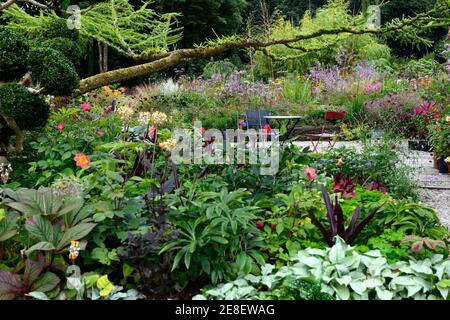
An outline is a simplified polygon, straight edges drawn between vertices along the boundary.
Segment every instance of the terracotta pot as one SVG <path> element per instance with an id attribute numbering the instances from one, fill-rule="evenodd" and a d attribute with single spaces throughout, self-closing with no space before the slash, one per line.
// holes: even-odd
<path id="1" fill-rule="evenodd" d="M 434 169 L 438 169 L 438 165 L 436 156 L 433 154 L 433 167 Z"/>

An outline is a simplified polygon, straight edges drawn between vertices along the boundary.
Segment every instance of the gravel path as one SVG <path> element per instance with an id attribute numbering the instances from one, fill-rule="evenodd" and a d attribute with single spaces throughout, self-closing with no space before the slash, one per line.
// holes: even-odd
<path id="1" fill-rule="evenodd" d="M 443 224 L 450 228 L 450 174 L 439 174 L 437 170 L 433 168 L 433 164 L 432 157 L 430 152 L 413 151 L 408 149 L 407 140 L 401 142 L 397 149 L 400 154 L 403 163 L 405 163 L 414 168 L 412 173 L 413 179 L 417 181 L 420 187 L 419 192 L 419 197 L 421 202 L 434 208 Z M 350 142 L 337 142 L 335 147 L 343 146 L 350 147 L 355 147 L 360 150 L 360 144 L 356 141 Z M 311 146 L 311 142 L 306 141 L 293 142 L 302 147 Z M 328 146 L 326 142 L 321 142 L 318 147 L 318 151 L 325 151 Z"/>

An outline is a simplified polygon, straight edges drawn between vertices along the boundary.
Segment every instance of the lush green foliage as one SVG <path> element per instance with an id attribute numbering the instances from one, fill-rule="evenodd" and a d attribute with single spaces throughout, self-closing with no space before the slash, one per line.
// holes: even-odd
<path id="1" fill-rule="evenodd" d="M 7 27 L 1 26 L 0 31 L 0 79 L 6 81 L 7 81 L 22 77 L 25 73 L 27 69 L 28 55 L 29 45 L 25 37 Z"/>

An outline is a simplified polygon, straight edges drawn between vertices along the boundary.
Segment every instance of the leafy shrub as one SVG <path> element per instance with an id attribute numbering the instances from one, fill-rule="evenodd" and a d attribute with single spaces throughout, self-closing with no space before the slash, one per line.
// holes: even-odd
<path id="1" fill-rule="evenodd" d="M 49 116 L 50 112 L 49 106 L 41 97 L 31 94 L 22 84 L 8 83 L 0 86 L 0 113 L 13 118 L 21 129 L 30 129 L 44 126 Z"/>
<path id="2" fill-rule="evenodd" d="M 47 25 L 43 27 L 38 36 L 45 39 L 60 38 L 66 38 L 71 40 L 77 42 L 79 38 L 79 33 L 77 29 L 68 29 L 66 19 L 60 18 L 58 19 L 54 19 L 48 20 Z"/>
<path id="3" fill-rule="evenodd" d="M 227 59 L 223 60 L 213 61 L 210 62 L 204 67 L 202 76 L 206 79 L 210 79 L 213 75 L 220 75 L 220 76 L 225 78 L 229 76 L 236 68 L 236 66 L 231 62 Z"/>
<path id="4" fill-rule="evenodd" d="M 70 95 L 73 91 L 79 87 L 79 82 L 80 80 L 71 62 L 63 55 L 60 52 L 50 48 L 30 49 L 30 69 L 35 79 L 40 82 L 41 87 L 44 87 L 47 94 L 63 96 L 66 95 Z"/>
<path id="5" fill-rule="evenodd" d="M 4 80 L 8 81 L 23 76 L 27 69 L 29 45 L 26 38 L 20 34 L 6 27 L 0 27 L 0 80 Z"/>
<path id="6" fill-rule="evenodd" d="M 405 91 L 407 92 L 396 93 L 392 93 L 380 98 L 378 98 L 366 101 L 365 106 L 365 111 L 367 119 L 373 126 L 381 129 L 408 137 L 411 132 L 416 132 L 413 116 L 413 109 L 421 104 L 422 100 L 419 94 L 414 91 Z"/>
<path id="7" fill-rule="evenodd" d="M 264 264 L 264 258 L 259 249 L 263 245 L 259 230 L 256 227 L 257 215 L 259 208 L 248 204 L 248 193 L 242 189 L 229 192 L 225 189 L 220 192 L 204 192 L 192 193 L 186 197 L 180 193 L 179 188 L 177 194 L 170 197 L 169 205 L 173 211 L 169 214 L 169 219 L 176 228 L 174 232 L 179 235 L 176 240 L 168 242 L 159 253 L 171 250 L 176 253 L 173 264 L 172 271 L 182 265 L 189 270 L 194 278 L 204 274 L 210 275 L 213 283 L 231 278 L 240 272 L 246 274 L 257 268 L 257 264 Z"/>
<path id="8" fill-rule="evenodd" d="M 56 38 L 53 38 L 45 41 L 38 46 L 44 48 L 50 48 L 58 51 L 72 63 L 75 67 L 79 66 L 82 55 L 82 51 L 80 47 L 77 43 L 72 40 L 65 38 L 60 37 Z"/>

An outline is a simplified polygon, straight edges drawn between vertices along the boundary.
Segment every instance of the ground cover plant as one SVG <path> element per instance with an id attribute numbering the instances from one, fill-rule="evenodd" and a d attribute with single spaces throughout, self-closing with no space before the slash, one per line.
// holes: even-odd
<path id="1" fill-rule="evenodd" d="M 450 49 L 446 35 L 449 21 L 450 1 L 438 0 L 414 17 L 394 18 L 375 28 L 369 24 L 366 8 L 351 10 L 347 0 L 329 0 L 294 19 L 285 15 L 287 3 L 281 0 L 277 8 L 261 7 L 261 19 L 245 15 L 245 6 L 233 1 L 232 29 L 218 23 L 212 38 L 204 38 L 193 30 L 202 17 L 191 18 L 192 12 L 169 12 L 160 0 L 140 7 L 125 0 L 111 0 L 97 4 L 79 3 L 85 10 L 68 22 L 81 24 L 71 29 L 53 4 L 42 3 L 29 12 L 25 1 L 0 3 L 0 299 L 42 300 L 201 299 L 329 300 L 370 299 L 449 299 L 450 264 L 448 256 L 449 230 L 436 210 L 419 201 L 419 186 L 413 175 L 416 168 L 406 162 L 410 144 L 424 143 L 440 163 L 439 171 L 450 162 Z M 249 110 L 267 110 L 273 115 L 302 116 L 290 138 L 279 145 L 279 153 L 273 153 L 278 169 L 270 175 L 262 173 L 267 164 L 252 160 L 251 141 L 233 141 L 225 150 L 247 149 L 240 162 L 225 153 L 219 164 L 207 157 L 220 149 L 211 132 L 227 136 L 231 129 L 248 130 L 245 112 Z M 203 151 L 203 161 L 179 162 L 171 156 L 183 143 L 175 134 L 181 129 L 199 143 L 185 152 Z M 286 124 L 271 120 L 259 129 L 272 141 L 288 131 Z M 430 48 L 419 56 L 398 54 L 406 49 L 392 44 L 393 39 Z M 315 149 L 309 134 L 330 133 L 329 149 Z M 432 34 L 443 45 L 432 43 L 425 31 Z"/>

